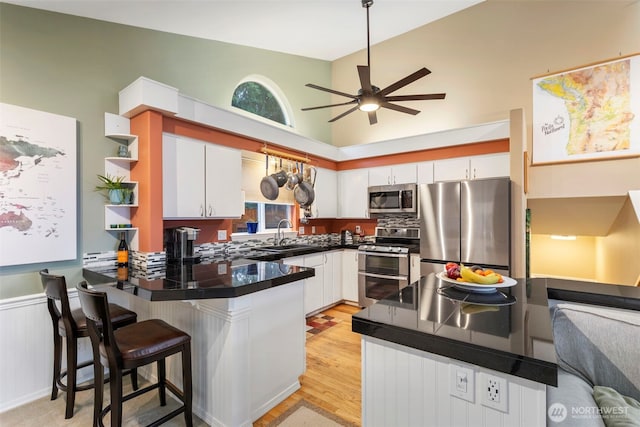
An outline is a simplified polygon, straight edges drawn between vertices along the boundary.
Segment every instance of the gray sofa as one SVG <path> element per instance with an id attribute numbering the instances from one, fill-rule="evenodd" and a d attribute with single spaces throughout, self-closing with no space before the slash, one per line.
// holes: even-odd
<path id="1" fill-rule="evenodd" d="M 594 386 L 602 405 L 601 395 L 612 391 L 598 386 L 610 387 L 618 392 L 611 393 L 617 398 L 620 394 L 640 401 L 640 312 L 579 304 L 559 302 L 551 306 L 552 323 L 558 368 L 558 387 L 547 387 L 548 426 L 570 427 L 575 426 L 601 426 L 617 424 L 627 426 L 640 426 L 640 408 L 635 407 L 632 400 L 630 409 L 614 409 L 605 416 L 594 398 Z M 621 406 L 616 399 L 615 407 Z"/>

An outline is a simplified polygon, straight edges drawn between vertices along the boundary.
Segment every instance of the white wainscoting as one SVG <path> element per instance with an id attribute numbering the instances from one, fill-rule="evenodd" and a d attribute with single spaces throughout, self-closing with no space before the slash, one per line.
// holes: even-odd
<path id="1" fill-rule="evenodd" d="M 362 342 L 362 389 L 363 397 L 362 419 L 364 427 L 387 426 L 434 426 L 487 427 L 546 426 L 546 386 L 532 381 L 467 364 L 448 358 L 402 346 L 363 335 Z M 508 380 L 508 392 L 509 412 L 505 413 L 482 405 L 479 398 L 480 389 L 479 372 L 485 372 Z M 450 395 L 449 390 L 451 379 L 449 368 L 449 362 L 473 368 L 475 373 L 475 404 Z"/>
<path id="2" fill-rule="evenodd" d="M 47 307 L 46 298 L 43 293 L 8 299 L 0 300 L 0 412 L 4 412 L 45 396 L 49 396 L 51 392 L 53 365 L 53 352 L 52 323 Z M 78 344 L 78 361 L 89 360 L 92 356 L 89 338 L 82 338 Z M 69 289 L 69 300 L 73 308 L 79 307 L 76 289 Z M 83 381 L 92 377 L 91 367 L 79 371 L 79 381 Z M 66 352 L 63 352 L 63 370 L 66 365 Z M 60 393 L 57 399 L 64 399 L 64 393 Z"/>

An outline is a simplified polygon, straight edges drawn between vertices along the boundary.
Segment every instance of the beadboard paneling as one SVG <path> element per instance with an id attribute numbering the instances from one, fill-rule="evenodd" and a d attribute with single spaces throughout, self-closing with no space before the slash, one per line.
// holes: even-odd
<path id="1" fill-rule="evenodd" d="M 362 342 L 362 373 L 363 407 L 362 418 L 364 427 L 403 426 L 412 426 L 501 427 L 539 427 L 546 426 L 546 385 L 459 362 L 455 360 L 405 347 L 363 335 Z M 508 392 L 509 412 L 505 413 L 481 404 L 480 371 L 508 380 Z M 474 368 L 475 388 L 475 398 L 474 403 L 449 395 L 450 379 L 449 366 L 450 362 Z"/>
<path id="2" fill-rule="evenodd" d="M 0 413 L 50 394 L 53 368 L 53 350 L 52 325 L 44 294 L 36 294 L 22 297 L 0 300 Z M 89 338 L 78 340 L 78 361 L 89 360 L 92 356 Z M 80 306 L 75 289 L 69 289 L 69 300 L 73 308 Z M 79 371 L 79 382 L 92 377 L 91 367 Z M 63 353 L 63 370 L 66 365 L 66 353 Z M 63 394 L 57 398 L 65 398 Z M 63 349 L 65 344 L 63 339 Z"/>

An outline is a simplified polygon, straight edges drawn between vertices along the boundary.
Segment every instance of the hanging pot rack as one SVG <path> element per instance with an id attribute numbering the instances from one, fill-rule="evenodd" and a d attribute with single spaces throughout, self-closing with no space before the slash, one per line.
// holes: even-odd
<path id="1" fill-rule="evenodd" d="M 267 148 L 266 146 L 261 149 L 261 152 L 269 156 L 270 156 L 286 160 L 289 160 L 304 163 L 309 163 L 310 159 L 306 156 L 301 156 L 293 154 L 278 150 Z"/>

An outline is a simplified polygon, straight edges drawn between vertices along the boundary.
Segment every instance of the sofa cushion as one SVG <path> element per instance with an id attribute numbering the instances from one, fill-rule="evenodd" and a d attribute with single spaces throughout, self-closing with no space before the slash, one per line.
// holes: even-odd
<path id="1" fill-rule="evenodd" d="M 593 386 L 597 385 L 610 387 L 627 396 L 640 399 L 640 365 L 638 358 L 640 347 L 640 313 L 626 310 L 615 310 L 592 306 L 591 307 L 568 304 L 558 304 L 553 311 L 552 323 L 558 366 L 568 372 L 578 376 Z"/>
<path id="2" fill-rule="evenodd" d="M 615 390 L 609 387 L 595 386 L 593 390 L 593 397 L 600 409 L 602 418 L 607 427 L 640 427 L 640 402 L 627 396 L 623 396 Z"/>
<path id="3" fill-rule="evenodd" d="M 600 416 L 585 416 L 585 408 L 596 408 L 597 405 L 593 397 L 593 391 L 592 386 L 580 378 L 561 369 L 558 369 L 558 387 L 547 386 L 547 391 L 547 426 L 552 427 L 606 427 Z M 587 409 L 593 413 L 592 409 Z"/>

